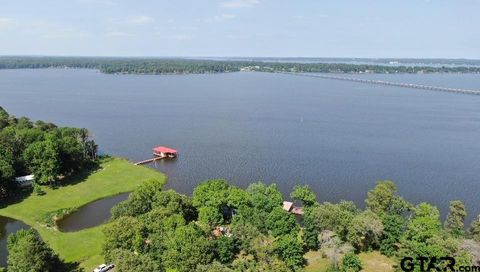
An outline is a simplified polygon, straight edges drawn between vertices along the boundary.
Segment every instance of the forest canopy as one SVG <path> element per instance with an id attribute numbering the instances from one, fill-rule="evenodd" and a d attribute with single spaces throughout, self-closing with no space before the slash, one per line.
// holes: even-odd
<path id="1" fill-rule="evenodd" d="M 32 122 L 31 120 L 25 117 L 18 118 L 10 114 L 0 106 L 0 198 L 5 197 L 15 191 L 17 186 L 15 182 L 15 177 L 33 174 L 35 179 L 35 184 L 49 185 L 53 185 L 60 182 L 61 178 L 71 175 L 87 166 L 95 160 L 97 151 L 97 146 L 92 138 L 91 138 L 87 129 L 66 127 L 59 127 L 52 123 L 48 123 L 41 121 Z"/>
<path id="2" fill-rule="evenodd" d="M 306 265 L 305 253 L 309 251 L 321 251 L 328 257 L 330 265 L 327 271 L 359 271 L 363 268 L 358 254 L 375 250 L 395 260 L 408 256 L 455 256 L 458 265 L 472 265 L 474 252 L 466 248 L 464 244 L 480 242 L 478 221 L 474 221 L 469 231 L 465 232 L 466 209 L 460 201 L 452 201 L 449 213 L 443 227 L 438 209 L 429 203 L 411 204 L 398 195 L 396 185 L 391 181 L 380 181 L 368 194 L 365 210 L 358 208 L 353 202 L 345 201 L 338 203 L 319 203 L 315 194 L 308 186 L 295 186 L 290 197 L 303 206 L 304 212 L 303 221 L 297 220 L 296 216 L 282 208 L 284 197 L 275 184 L 253 183 L 244 189 L 231 185 L 225 180 L 206 180 L 197 186 L 190 197 L 163 188 L 163 183 L 152 180 L 145 183 L 130 195 L 128 199 L 113 208 L 113 221 L 105 227 L 104 255 L 107 261 L 114 263 L 120 271 L 138 271 L 143 268 L 158 271 L 302 271 Z"/>

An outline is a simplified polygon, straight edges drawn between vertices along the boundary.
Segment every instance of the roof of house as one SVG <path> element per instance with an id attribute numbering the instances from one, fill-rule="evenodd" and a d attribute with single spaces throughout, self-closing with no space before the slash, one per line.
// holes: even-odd
<path id="1" fill-rule="evenodd" d="M 291 202 L 284 201 L 283 204 L 283 209 L 286 211 L 290 211 L 292 209 L 293 205 L 293 203 Z"/>
<path id="2" fill-rule="evenodd" d="M 16 176 L 15 181 L 18 182 L 33 181 L 34 179 L 34 175 L 32 174 L 33 175 L 29 175 L 17 177 Z"/>
<path id="3" fill-rule="evenodd" d="M 158 147 L 154 147 L 153 150 L 156 153 L 177 153 L 177 150 L 167 147 L 163 146 L 156 146 Z"/>

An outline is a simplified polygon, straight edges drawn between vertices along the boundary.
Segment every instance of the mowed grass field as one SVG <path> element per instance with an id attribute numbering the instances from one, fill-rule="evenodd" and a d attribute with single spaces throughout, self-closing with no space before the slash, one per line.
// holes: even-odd
<path id="1" fill-rule="evenodd" d="M 377 251 L 371 251 L 373 252 L 360 253 L 359 257 L 362 263 L 362 271 L 367 272 L 393 272 L 395 263 L 393 259 L 387 257 L 381 254 Z M 327 258 L 322 257 L 321 252 L 317 251 L 310 251 L 306 253 L 305 257 L 308 263 L 305 269 L 306 272 L 322 272 L 326 271 L 330 263 Z"/>
<path id="2" fill-rule="evenodd" d="M 0 209 L 0 215 L 20 220 L 36 229 L 42 237 L 66 262 L 79 262 L 81 266 L 89 271 L 103 262 L 101 251 L 103 240 L 102 225 L 76 232 L 64 233 L 46 226 L 45 219 L 47 213 L 66 208 L 77 208 L 96 200 L 126 192 L 133 191 L 140 183 L 153 178 L 166 181 L 166 176 L 152 169 L 141 166 L 136 166 L 124 159 L 116 158 L 102 158 L 99 169 L 87 175 L 81 175 L 74 177 L 70 184 L 55 189 L 43 187 L 46 194 L 41 197 L 33 194 L 18 202 Z"/>

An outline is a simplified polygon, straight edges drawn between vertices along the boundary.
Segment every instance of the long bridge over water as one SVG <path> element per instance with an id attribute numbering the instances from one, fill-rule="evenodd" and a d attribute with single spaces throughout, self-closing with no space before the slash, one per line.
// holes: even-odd
<path id="1" fill-rule="evenodd" d="M 447 92 L 456 93 L 475 95 L 480 95 L 480 90 L 476 90 L 456 88 L 452 88 L 433 86 L 417 84 L 406 83 L 385 81 L 381 80 L 367 79 L 356 78 L 345 76 L 340 76 L 321 74 L 300 73 L 290 72 L 279 72 L 281 73 L 291 75 L 299 76 L 320 78 L 337 80 L 357 82 L 362 83 L 382 85 L 410 88 L 426 90 Z"/>

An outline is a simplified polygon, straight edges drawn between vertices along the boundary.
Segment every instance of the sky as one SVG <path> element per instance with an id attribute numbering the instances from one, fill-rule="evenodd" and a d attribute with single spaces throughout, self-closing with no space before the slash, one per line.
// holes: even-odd
<path id="1" fill-rule="evenodd" d="M 14 0 L 0 0 L 0 55 L 42 55 L 188 57 L 356 57 L 379 58 L 385 57 L 400 58 L 461 58 L 480 59 L 480 0 L 189 0 Z"/>

